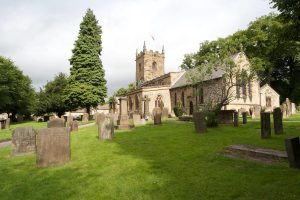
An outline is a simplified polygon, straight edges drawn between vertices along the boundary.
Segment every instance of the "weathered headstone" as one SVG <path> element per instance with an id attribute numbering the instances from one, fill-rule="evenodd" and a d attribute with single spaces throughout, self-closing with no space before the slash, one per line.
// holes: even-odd
<path id="1" fill-rule="evenodd" d="M 1 120 L 0 123 L 0 127 L 1 129 L 5 129 L 6 127 L 6 120 L 4 119 L 5 120 Z"/>
<path id="2" fill-rule="evenodd" d="M 18 127 L 13 131 L 12 136 L 12 153 L 11 151 L 12 156 L 24 155 L 25 154 L 35 153 L 36 149 L 36 137 L 32 127 Z"/>
<path id="3" fill-rule="evenodd" d="M 295 103 L 291 103 L 291 114 L 296 114 L 296 107 Z"/>
<path id="4" fill-rule="evenodd" d="M 70 132 L 74 131 L 78 131 L 78 127 L 79 125 L 77 120 L 73 120 L 75 121 L 68 122 L 70 130 Z"/>
<path id="5" fill-rule="evenodd" d="M 118 128 L 121 129 L 126 129 L 130 128 L 129 123 L 129 119 L 127 107 L 127 98 L 125 97 L 121 97 L 119 98 L 120 104 L 120 112 L 118 118 L 117 125 L 118 123 Z"/>
<path id="6" fill-rule="evenodd" d="M 283 116 L 280 108 L 278 107 L 274 109 L 273 112 L 273 116 L 274 130 L 275 134 L 282 134 L 283 132 L 283 127 L 282 116 Z"/>
<path id="7" fill-rule="evenodd" d="M 169 112 L 168 108 L 163 108 L 162 111 L 162 118 L 165 119 L 169 117 Z"/>
<path id="8" fill-rule="evenodd" d="M 285 141 L 286 149 L 288 157 L 290 167 L 295 168 L 300 168 L 300 146 L 299 137 L 292 137 L 294 138 L 289 138 L 285 139 Z"/>
<path id="9" fill-rule="evenodd" d="M 98 131 L 99 139 L 106 140 L 112 139 L 114 134 L 114 129 L 113 120 L 110 116 L 106 116 L 102 124 L 100 125 L 98 125 Z"/>
<path id="10" fill-rule="evenodd" d="M 67 121 L 68 123 L 73 121 L 74 119 L 72 115 L 70 113 L 67 117 Z"/>
<path id="11" fill-rule="evenodd" d="M 150 116 L 149 106 L 150 98 L 147 97 L 149 96 L 145 96 L 144 100 L 143 98 L 144 104 L 144 117 L 143 115 L 144 119 L 148 119 Z"/>
<path id="12" fill-rule="evenodd" d="M 7 118 L 5 124 L 5 129 L 9 129 L 10 127 L 10 118 Z"/>
<path id="13" fill-rule="evenodd" d="M 197 133 L 203 133 L 207 131 L 206 121 L 205 120 L 205 116 L 203 112 L 195 112 L 194 111 L 193 116 L 195 127 L 195 129 Z"/>
<path id="14" fill-rule="evenodd" d="M 247 112 L 243 112 L 242 114 L 243 120 L 243 124 L 246 124 L 247 122 Z"/>
<path id="15" fill-rule="evenodd" d="M 46 167 L 56 165 L 63 164 L 69 161 L 71 156 L 70 143 L 70 133 L 69 128 L 45 128 L 43 129 L 39 129 L 35 130 L 36 132 L 37 157 L 37 166 L 40 167 Z"/>
<path id="16" fill-rule="evenodd" d="M 288 99 L 287 97 L 285 102 L 287 106 L 287 117 L 290 117 L 292 113 L 292 106 L 290 101 L 289 98 Z"/>
<path id="17" fill-rule="evenodd" d="M 162 110 L 158 107 L 156 107 L 153 109 L 153 113 L 152 111 L 154 120 L 154 125 L 160 125 L 161 123 L 162 114 Z"/>
<path id="18" fill-rule="evenodd" d="M 142 125 L 141 124 L 141 116 L 138 114 L 133 114 L 132 117 L 134 126 Z"/>
<path id="19" fill-rule="evenodd" d="M 270 138 L 271 136 L 271 130 L 270 117 L 270 113 L 266 112 L 262 112 L 261 115 L 261 138 L 266 139 L 266 138 Z"/>
<path id="20" fill-rule="evenodd" d="M 287 111 L 287 107 L 286 103 L 283 103 L 281 107 L 282 107 L 282 109 L 283 117 L 286 118 L 288 117 Z"/>
<path id="21" fill-rule="evenodd" d="M 221 110 L 218 115 L 218 120 L 220 124 L 228 124 L 232 125 L 233 123 L 233 114 L 234 110 Z"/>
<path id="22" fill-rule="evenodd" d="M 103 113 L 98 113 L 96 116 L 96 124 L 101 126 L 102 122 L 103 123 L 105 119 L 105 114 Z"/>
<path id="23" fill-rule="evenodd" d="M 234 127 L 238 127 L 239 125 L 239 117 L 238 112 L 234 112 Z"/>
<path id="24" fill-rule="evenodd" d="M 64 119 L 58 118 L 54 118 L 56 119 L 53 119 L 47 122 L 47 128 L 54 128 L 61 127 L 65 127 L 65 123 Z"/>
<path id="25" fill-rule="evenodd" d="M 82 122 L 88 122 L 89 120 L 89 114 L 88 113 L 84 113 L 82 117 Z"/>
<path id="26" fill-rule="evenodd" d="M 258 105 L 254 105 L 253 108 L 252 114 L 252 118 L 256 118 L 260 117 L 261 107 Z"/>

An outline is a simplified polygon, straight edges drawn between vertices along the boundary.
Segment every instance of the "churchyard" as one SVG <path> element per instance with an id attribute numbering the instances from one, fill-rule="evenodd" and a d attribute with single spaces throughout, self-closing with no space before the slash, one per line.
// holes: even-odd
<path id="1" fill-rule="evenodd" d="M 151 123 L 128 130 L 115 130 L 112 140 L 98 140 L 98 127 L 95 125 L 80 129 L 76 132 L 71 133 L 70 147 L 71 153 L 70 161 L 56 166 L 42 168 L 37 166 L 35 154 L 11 157 L 11 147 L 0 148 L 0 189 L 0 199 L 152 199 L 287 199 L 299 199 L 300 194 L 298 181 L 300 177 L 299 169 L 290 168 L 286 159 L 270 163 L 237 158 L 224 155 L 224 148 L 234 144 L 240 144 L 285 151 L 284 139 L 293 136 L 300 136 L 300 121 L 294 122 L 284 121 L 284 134 L 275 135 L 272 127 L 271 138 L 261 140 L 260 125 L 259 121 L 250 121 L 246 124 L 242 124 L 241 119 L 237 128 L 232 125 L 220 125 L 215 128 L 208 128 L 206 133 L 202 134 L 196 133 L 193 122 L 187 122 L 179 121 L 175 118 L 164 120 L 159 126 Z M 11 129 L 21 126 L 30 125 L 40 129 L 48 126 L 42 121 L 11 125 Z M 300 115 L 298 112 L 293 119 L 298 119 Z"/>

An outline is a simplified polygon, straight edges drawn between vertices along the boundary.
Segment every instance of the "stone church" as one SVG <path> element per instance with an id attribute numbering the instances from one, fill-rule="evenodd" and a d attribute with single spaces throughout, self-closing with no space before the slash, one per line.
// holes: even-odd
<path id="1" fill-rule="evenodd" d="M 188 71 L 173 72 L 165 73 L 164 65 L 165 55 L 164 48 L 162 48 L 161 52 L 158 51 L 148 50 L 144 41 L 143 51 L 136 52 L 136 89 L 126 94 L 127 98 L 128 112 L 129 114 L 134 113 L 139 114 L 145 118 L 150 117 L 153 109 L 156 107 L 160 107 L 171 116 L 174 116 L 173 110 L 175 106 L 181 105 L 186 115 L 192 115 L 196 108 L 209 102 L 211 102 L 218 96 L 212 93 L 212 88 L 217 88 L 222 80 L 223 72 L 219 70 L 213 72 L 211 76 L 201 84 L 201 87 L 193 86 L 190 85 L 187 79 Z M 222 109 L 229 110 L 246 111 L 252 114 L 254 117 L 259 115 L 260 109 L 272 110 L 274 108 L 280 106 L 279 101 L 279 94 L 268 85 L 260 86 L 258 80 L 251 80 L 243 88 L 237 87 L 233 91 L 235 98 L 225 107 Z M 235 55 L 232 58 L 237 66 L 246 70 L 250 70 L 250 64 L 244 52 L 240 52 Z"/>

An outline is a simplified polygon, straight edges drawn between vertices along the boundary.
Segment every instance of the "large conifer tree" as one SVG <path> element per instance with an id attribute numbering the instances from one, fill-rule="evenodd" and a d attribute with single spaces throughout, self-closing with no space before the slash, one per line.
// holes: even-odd
<path id="1" fill-rule="evenodd" d="M 101 44 L 101 27 L 91 9 L 88 9 L 80 25 L 80 29 L 79 33 L 78 38 L 75 42 L 74 48 L 72 51 L 73 54 L 70 60 L 71 67 L 70 70 L 70 75 L 68 85 L 66 90 L 65 101 L 71 108 L 76 109 L 80 107 L 82 108 L 86 108 L 88 113 L 90 112 L 90 108 L 96 106 L 100 103 L 103 103 L 107 93 L 105 74 L 100 57 L 102 49 Z"/>

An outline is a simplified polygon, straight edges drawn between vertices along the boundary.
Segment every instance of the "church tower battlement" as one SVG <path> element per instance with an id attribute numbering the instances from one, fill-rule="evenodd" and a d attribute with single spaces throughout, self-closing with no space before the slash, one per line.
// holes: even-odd
<path id="1" fill-rule="evenodd" d="M 162 49 L 161 53 L 157 51 L 149 50 L 150 51 L 147 50 L 145 42 L 144 41 L 143 49 L 140 53 L 136 52 L 136 85 L 138 86 L 142 83 L 153 79 L 163 75 L 165 74 L 164 67 L 164 57 L 165 59 L 164 52 L 164 47 L 162 47 Z"/>

